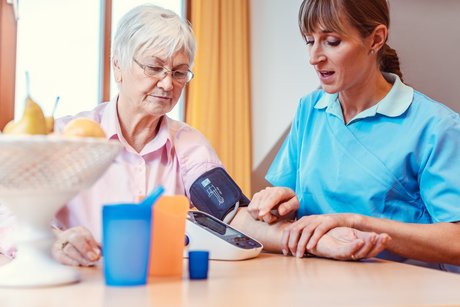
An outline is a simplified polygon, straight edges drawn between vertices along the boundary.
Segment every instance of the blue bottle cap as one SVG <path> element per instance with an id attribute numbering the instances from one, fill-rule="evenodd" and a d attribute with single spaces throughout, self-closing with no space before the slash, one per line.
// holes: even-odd
<path id="1" fill-rule="evenodd" d="M 200 250 L 196 250 L 194 251 L 189 251 L 189 275 L 190 279 L 194 280 L 207 279 L 209 262 L 209 251 Z"/>

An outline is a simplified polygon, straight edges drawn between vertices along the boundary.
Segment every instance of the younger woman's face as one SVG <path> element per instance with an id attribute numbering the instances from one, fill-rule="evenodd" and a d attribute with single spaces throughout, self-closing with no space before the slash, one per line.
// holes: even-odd
<path id="1" fill-rule="evenodd" d="M 318 30 L 313 33 L 309 33 L 305 36 L 309 49 L 310 63 L 315 69 L 320 80 L 321 85 L 324 90 L 329 93 L 336 93 L 349 90 L 356 86 L 362 84 L 370 74 L 370 70 L 376 68 L 376 60 L 375 56 L 370 56 L 371 43 L 371 38 L 362 38 L 357 30 L 347 22 L 344 22 L 343 34 L 334 32 L 327 29 L 322 29 Z"/>

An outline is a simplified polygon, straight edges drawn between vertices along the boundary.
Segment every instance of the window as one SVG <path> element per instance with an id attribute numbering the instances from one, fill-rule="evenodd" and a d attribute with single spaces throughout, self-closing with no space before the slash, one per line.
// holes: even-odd
<path id="1" fill-rule="evenodd" d="M 17 42 L 16 89 L 15 100 L 15 119 L 23 113 L 23 102 L 27 94 L 25 73 L 28 72 L 30 81 L 30 94 L 42 107 L 46 115 L 50 115 L 56 98 L 60 95 L 60 104 L 56 112 L 55 116 L 67 115 L 94 108 L 97 104 L 98 93 L 99 49 L 100 34 L 98 30 L 101 13 L 99 2 L 92 0 L 69 1 L 43 0 L 39 1 L 31 0 L 21 0 L 19 7 Z"/>
<path id="2" fill-rule="evenodd" d="M 101 29 L 103 12 L 101 8 L 104 0 L 99 1 L 89 0 L 72 1 L 68 0 L 21 0 L 19 4 L 19 18 L 17 26 L 17 40 L 15 108 L 15 118 L 20 117 L 23 111 L 24 101 L 29 89 L 31 95 L 42 107 L 46 116 L 51 114 L 56 98 L 60 96 L 60 103 L 55 113 L 56 117 L 75 114 L 81 111 L 93 109 L 100 101 L 101 69 L 101 51 L 103 38 Z M 136 5 L 145 3 L 147 0 L 113 0 L 106 3 L 112 3 L 112 36 L 115 32 L 117 23 L 123 14 Z M 150 2 L 170 9 L 183 16 L 184 0 L 151 0 Z M 182 105 L 181 101 L 169 115 L 177 119 L 182 119 L 181 113 Z M 110 98 L 116 94 L 116 87 L 111 77 Z M 26 72 L 28 72 L 30 82 L 26 82 Z"/>

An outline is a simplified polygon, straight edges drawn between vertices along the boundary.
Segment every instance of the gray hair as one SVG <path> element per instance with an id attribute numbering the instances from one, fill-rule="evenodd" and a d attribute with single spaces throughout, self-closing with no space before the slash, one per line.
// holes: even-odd
<path id="1" fill-rule="evenodd" d="M 190 62 L 190 66 L 192 66 L 195 53 L 195 41 L 191 27 L 188 21 L 182 18 L 172 11 L 152 4 L 143 4 L 132 9 L 123 16 L 118 25 L 112 48 L 112 56 L 117 57 L 121 68 L 127 68 L 132 66 L 134 56 L 147 54 L 157 56 L 166 59 L 171 57 L 179 51 L 183 51 L 188 55 Z"/>

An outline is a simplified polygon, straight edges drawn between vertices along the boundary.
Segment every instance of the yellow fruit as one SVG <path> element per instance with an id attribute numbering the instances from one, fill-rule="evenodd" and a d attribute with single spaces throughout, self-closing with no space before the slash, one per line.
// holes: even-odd
<path id="1" fill-rule="evenodd" d="M 4 133 L 9 130 L 11 130 L 11 129 L 15 123 L 14 120 L 12 120 L 8 122 L 5 126 L 3 130 Z"/>
<path id="2" fill-rule="evenodd" d="M 52 116 L 46 116 L 45 118 L 47 133 L 49 134 L 53 132 L 54 130 L 54 117 Z"/>
<path id="3" fill-rule="evenodd" d="M 90 119 L 86 118 L 76 118 L 67 123 L 62 132 L 62 135 L 66 136 L 87 137 L 97 137 L 104 138 L 106 137 L 105 133 L 101 127 L 98 123 Z"/>
<path id="4" fill-rule="evenodd" d="M 54 132 L 54 126 L 55 122 L 54 119 L 54 115 L 60 100 L 60 98 L 61 97 L 57 96 L 55 102 L 51 115 L 45 117 L 47 130 L 48 134 Z"/>
<path id="5" fill-rule="evenodd" d="M 3 133 L 6 134 L 33 134 L 31 135 L 40 134 L 47 134 L 47 131 L 45 117 L 41 108 L 29 95 L 26 100 L 24 111 L 22 117 L 19 121 L 15 122 L 11 121 L 5 127 Z"/>

